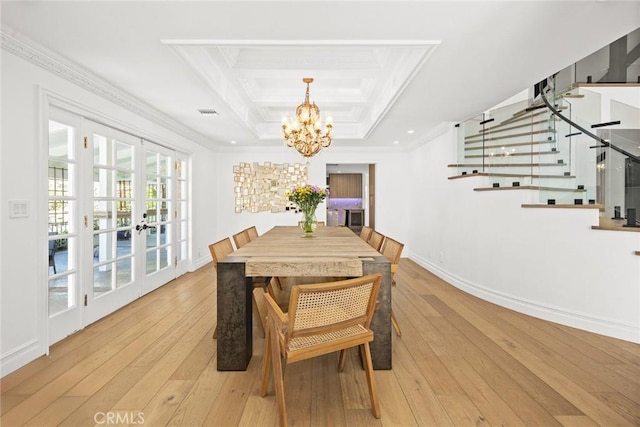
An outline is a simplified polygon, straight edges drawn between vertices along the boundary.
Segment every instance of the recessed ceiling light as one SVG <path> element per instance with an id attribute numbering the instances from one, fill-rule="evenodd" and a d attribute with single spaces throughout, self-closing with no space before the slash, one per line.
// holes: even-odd
<path id="1" fill-rule="evenodd" d="M 407 132 L 408 134 L 412 134 L 416 131 L 412 130 L 408 130 Z"/>
<path id="2" fill-rule="evenodd" d="M 396 141 L 392 141 L 394 142 L 392 143 L 396 145 L 400 143 L 399 142 L 398 140 L 394 140 Z"/>
<path id="3" fill-rule="evenodd" d="M 198 113 L 199 112 L 203 115 L 212 115 L 216 116 L 220 114 L 215 110 L 213 109 L 198 109 Z"/>
<path id="4" fill-rule="evenodd" d="M 234 140 L 230 141 L 231 144 L 235 144 L 238 143 Z"/>

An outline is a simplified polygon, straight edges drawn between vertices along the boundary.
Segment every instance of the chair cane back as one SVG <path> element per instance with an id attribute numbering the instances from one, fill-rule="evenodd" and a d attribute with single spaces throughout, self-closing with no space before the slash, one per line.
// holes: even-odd
<path id="1" fill-rule="evenodd" d="M 250 227 L 245 230 L 247 233 L 250 240 L 251 241 L 256 240 L 259 236 L 259 235 L 255 226 L 251 226 L 253 227 Z"/>
<path id="2" fill-rule="evenodd" d="M 368 244 L 372 247 L 377 251 L 380 251 L 381 246 L 383 242 L 385 236 L 378 232 L 374 230 L 372 230 L 371 234 L 368 240 Z"/>
<path id="3" fill-rule="evenodd" d="M 364 240 L 366 242 L 368 242 L 369 239 L 373 230 L 371 227 L 367 226 L 363 226 L 360 233 L 360 238 Z"/>
<path id="4" fill-rule="evenodd" d="M 233 235 L 233 239 L 235 244 L 238 249 L 245 245 L 251 241 L 248 231 L 246 229 L 242 231 Z"/>

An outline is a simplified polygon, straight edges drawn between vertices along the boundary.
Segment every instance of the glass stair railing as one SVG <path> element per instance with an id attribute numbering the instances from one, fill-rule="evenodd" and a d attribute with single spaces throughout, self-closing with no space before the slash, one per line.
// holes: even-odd
<path id="1" fill-rule="evenodd" d="M 531 105 L 525 100 L 496 109 L 470 119 L 458 125 L 458 163 L 450 166 L 456 167 L 458 176 L 477 174 L 490 177 L 491 186 L 486 189 L 527 188 L 539 189 L 541 179 L 548 173 L 550 178 L 557 178 L 557 183 L 545 182 L 545 185 L 558 185 L 558 189 L 565 187 L 559 184 L 567 180 L 564 173 L 567 166 L 557 147 L 556 130 L 550 123 L 550 113 L 544 105 Z"/>
<path id="2" fill-rule="evenodd" d="M 596 204 L 601 207 L 601 218 L 615 218 L 611 224 L 620 227 L 627 217 L 640 216 L 640 122 L 640 109 L 614 100 L 608 103 L 611 117 L 623 117 L 622 123 L 613 127 L 603 126 L 602 95 L 579 86 L 560 92 L 554 89 L 555 80 L 551 78 L 546 81 L 547 85 L 540 97 L 533 102 L 526 100 L 499 107 L 458 124 L 458 158 L 456 164 L 448 165 L 456 170 L 452 179 L 476 174 L 488 177 L 488 183 L 475 190 L 533 189 L 538 191 L 539 203 L 563 205 Z M 639 222 L 630 218 L 634 224 Z"/>
<path id="3" fill-rule="evenodd" d="M 562 200 L 566 203 L 596 203 L 603 206 L 601 217 L 605 224 L 613 226 L 640 226 L 637 216 L 640 210 L 640 109 L 611 98 L 603 99 L 603 95 L 581 85 L 559 92 L 554 89 L 554 79 L 548 79 L 549 85 L 541 94 L 541 99 L 552 113 L 553 117 L 560 119 L 556 126 L 560 150 L 568 155 L 572 174 L 576 176 L 577 190 L 584 190 L 584 195 L 573 200 Z M 544 189 L 540 194 L 540 199 L 543 203 L 551 197 Z M 564 111 L 557 109 L 556 105 L 565 107 Z"/>

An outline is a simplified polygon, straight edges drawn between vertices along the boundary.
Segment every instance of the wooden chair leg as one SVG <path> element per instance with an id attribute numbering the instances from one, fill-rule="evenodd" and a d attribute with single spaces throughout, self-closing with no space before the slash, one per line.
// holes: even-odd
<path id="1" fill-rule="evenodd" d="M 398 336 L 402 336 L 402 334 L 399 325 L 397 321 L 394 313 L 392 308 L 391 313 L 391 318 L 392 324 Z"/>
<path id="2" fill-rule="evenodd" d="M 270 339 L 269 334 L 269 328 L 267 328 L 265 335 L 265 339 L 263 355 L 261 382 L 261 396 L 263 397 L 267 395 L 268 389 L 269 379 L 269 375 L 271 359 Z"/>
<path id="3" fill-rule="evenodd" d="M 255 293 L 252 297 L 253 315 L 254 319 L 256 322 L 260 336 L 264 338 L 265 336 L 265 328 L 263 323 L 263 319 L 258 306 L 257 303 Z"/>
<path id="4" fill-rule="evenodd" d="M 215 339 L 217 339 L 217 331 L 218 333 L 217 324 L 214 330 L 212 338 Z"/>
<path id="5" fill-rule="evenodd" d="M 346 349 L 342 349 L 339 353 L 338 370 L 338 372 L 343 372 L 345 364 L 346 358 Z"/>
<path id="6" fill-rule="evenodd" d="M 365 343 L 360 347 L 362 348 L 365 361 L 367 379 L 371 402 L 373 415 L 377 418 L 381 418 L 380 409 L 377 394 L 377 389 L 375 383 L 375 379 L 373 373 L 372 361 L 371 356 L 370 350 L 369 343 Z"/>
<path id="7" fill-rule="evenodd" d="M 286 409 L 284 384 L 282 364 L 277 334 L 270 334 L 271 358 L 272 372 L 273 370 L 274 385 L 278 412 L 279 426 L 286 427 L 288 424 L 287 413 Z"/>

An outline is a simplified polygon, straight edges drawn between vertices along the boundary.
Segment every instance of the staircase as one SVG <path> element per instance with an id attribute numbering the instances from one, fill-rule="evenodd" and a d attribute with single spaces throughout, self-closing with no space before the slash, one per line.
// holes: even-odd
<path id="1" fill-rule="evenodd" d="M 603 99 L 604 95 L 595 89 L 604 85 L 577 85 L 555 95 L 553 88 L 554 80 L 549 80 L 546 95 L 533 101 L 524 100 L 496 108 L 458 124 L 458 162 L 447 166 L 456 170 L 448 179 L 477 178 L 478 184 L 474 191 L 506 191 L 533 190 L 537 192 L 538 205 L 543 206 L 598 208 L 601 212 L 601 226 L 610 229 L 622 229 L 629 226 L 625 231 L 640 231 L 632 225 L 640 225 L 640 221 L 634 219 L 640 188 L 629 182 L 636 180 L 629 171 L 639 165 L 640 137 L 640 106 L 630 105 L 611 99 Z M 639 91 L 640 85 L 616 85 L 626 87 Z M 619 114 L 625 120 L 615 120 L 613 114 Z M 624 138 L 616 135 L 628 131 Z"/>

